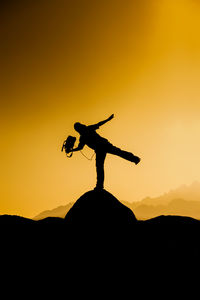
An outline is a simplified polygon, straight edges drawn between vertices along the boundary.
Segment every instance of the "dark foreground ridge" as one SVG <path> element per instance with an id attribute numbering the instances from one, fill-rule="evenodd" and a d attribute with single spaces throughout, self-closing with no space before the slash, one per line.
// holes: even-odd
<path id="1" fill-rule="evenodd" d="M 50 266 L 55 269 L 61 267 L 71 274 L 76 271 L 85 270 L 89 268 L 93 272 L 100 274 L 100 271 L 109 269 L 112 274 L 122 278 L 126 272 L 134 271 L 134 273 L 148 269 L 156 270 L 157 275 L 164 270 L 171 269 L 178 271 L 182 265 L 186 267 L 194 266 L 199 259 L 200 243 L 199 237 L 200 231 L 200 221 L 188 217 L 172 216 L 161 216 L 144 221 L 137 220 L 132 211 L 118 200 L 111 194 L 104 190 L 94 190 L 86 193 L 80 197 L 68 212 L 64 218 L 49 217 L 38 221 L 20 217 L 4 215 L 0 216 L 1 249 L 4 253 L 4 257 L 9 255 L 9 260 L 11 259 L 20 263 L 28 256 L 28 263 L 34 269 L 39 269 L 45 266 Z"/>

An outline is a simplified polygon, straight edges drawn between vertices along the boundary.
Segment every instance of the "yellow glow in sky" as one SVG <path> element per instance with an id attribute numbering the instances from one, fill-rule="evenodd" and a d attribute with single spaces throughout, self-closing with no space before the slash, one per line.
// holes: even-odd
<path id="1" fill-rule="evenodd" d="M 21 2 L 2 5 L 0 18 L 1 46 L 1 119 L 1 138 L 0 213 L 16 214 L 32 217 L 40 212 L 75 200 L 83 193 L 94 187 L 96 178 L 95 169 L 95 161 L 89 162 L 78 152 L 69 160 L 60 151 L 63 141 L 69 134 L 78 136 L 73 128 L 73 123 L 79 121 L 88 124 L 96 123 L 115 113 L 115 118 L 98 132 L 112 143 L 121 148 L 134 153 L 143 159 L 137 167 L 117 157 L 108 156 L 105 165 L 106 175 L 104 187 L 121 200 L 136 201 L 148 196 L 156 196 L 181 184 L 199 180 L 200 152 L 199 134 L 200 130 L 200 39 L 200 7 L 198 1 L 193 0 L 93 1 L 52 1 Z M 90 157 L 93 151 L 85 147 L 84 153 Z"/>

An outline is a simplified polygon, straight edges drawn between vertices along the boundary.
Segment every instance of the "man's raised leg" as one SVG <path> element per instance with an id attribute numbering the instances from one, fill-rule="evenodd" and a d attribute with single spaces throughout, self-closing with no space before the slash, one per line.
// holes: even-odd
<path id="1" fill-rule="evenodd" d="M 115 155 L 116 155 L 127 160 L 136 163 L 134 164 L 138 164 L 140 162 L 140 158 L 136 156 L 130 152 L 129 152 L 122 150 L 119 148 L 112 145 L 110 145 L 109 148 L 108 153 Z"/>

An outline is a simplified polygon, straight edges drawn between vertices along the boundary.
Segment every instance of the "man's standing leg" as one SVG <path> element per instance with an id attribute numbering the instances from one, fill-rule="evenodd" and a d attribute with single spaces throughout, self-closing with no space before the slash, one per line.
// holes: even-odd
<path id="1" fill-rule="evenodd" d="M 96 151 L 96 165 L 97 179 L 96 188 L 101 189 L 105 188 L 104 187 L 104 163 L 106 155 L 106 152 L 102 151 Z"/>

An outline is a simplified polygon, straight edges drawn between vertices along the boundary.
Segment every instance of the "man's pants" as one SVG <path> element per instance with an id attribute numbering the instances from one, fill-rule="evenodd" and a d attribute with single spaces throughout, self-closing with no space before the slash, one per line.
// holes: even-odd
<path id="1" fill-rule="evenodd" d="M 107 153 L 113 154 L 137 164 L 138 163 L 140 159 L 136 156 L 129 152 L 121 150 L 121 149 L 116 147 L 109 143 L 108 144 L 101 148 L 95 151 L 96 153 L 96 165 L 97 177 L 97 181 L 96 188 L 103 189 L 104 185 L 104 163 L 106 156 Z"/>

